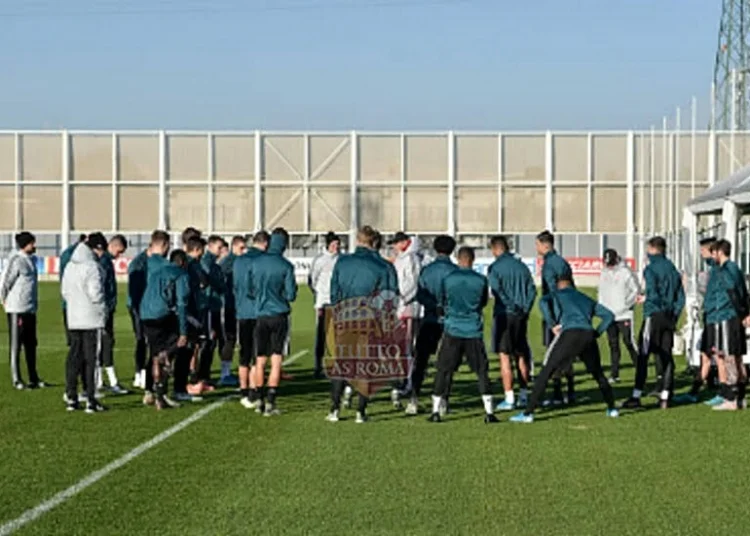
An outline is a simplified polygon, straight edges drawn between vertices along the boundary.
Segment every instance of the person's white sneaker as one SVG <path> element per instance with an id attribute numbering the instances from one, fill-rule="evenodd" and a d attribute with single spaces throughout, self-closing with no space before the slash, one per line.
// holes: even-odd
<path id="1" fill-rule="evenodd" d="M 240 403 L 244 408 L 249 409 L 255 409 L 256 405 L 255 403 L 251 401 L 248 397 L 243 397 L 240 401 Z"/>
<path id="2" fill-rule="evenodd" d="M 326 417 L 326 421 L 334 423 L 339 421 L 339 414 L 338 410 L 335 410 L 327 415 Z"/>
<path id="3" fill-rule="evenodd" d="M 356 417 L 356 423 L 359 424 L 365 423 L 369 420 L 366 414 L 359 412 L 357 412 Z"/>
<path id="4" fill-rule="evenodd" d="M 197 402 L 202 400 L 202 398 L 198 396 L 189 395 L 188 393 L 174 393 L 172 398 L 179 402 Z"/>
<path id="5" fill-rule="evenodd" d="M 112 394 L 117 395 L 124 395 L 129 394 L 129 391 L 116 384 L 110 387 L 109 386 L 109 390 Z"/>
<path id="6" fill-rule="evenodd" d="M 391 399 L 394 409 L 401 409 L 402 405 L 400 399 L 400 395 L 399 390 L 394 388 L 391 392 Z"/>
<path id="7" fill-rule="evenodd" d="M 448 413 L 448 405 L 446 400 L 442 399 L 440 403 L 438 415 L 442 418 L 444 418 Z"/>
<path id="8" fill-rule="evenodd" d="M 419 410 L 418 403 L 417 399 L 413 398 L 412 398 L 408 404 L 406 408 L 405 413 L 406 415 L 413 416 L 418 415 Z"/>
<path id="9" fill-rule="evenodd" d="M 140 372 L 136 372 L 134 376 L 133 385 L 134 388 L 141 389 L 145 389 L 145 378 L 142 378 L 142 376 Z"/>

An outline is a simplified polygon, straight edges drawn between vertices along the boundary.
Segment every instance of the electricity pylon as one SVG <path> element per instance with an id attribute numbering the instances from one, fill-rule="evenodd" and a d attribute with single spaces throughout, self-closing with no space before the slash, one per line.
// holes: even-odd
<path id="1" fill-rule="evenodd" d="M 750 125 L 748 114 L 748 86 L 750 75 L 748 60 L 750 60 L 750 48 L 748 41 L 750 30 L 750 0 L 723 0 L 714 72 L 713 88 L 714 96 L 711 127 L 718 130 L 735 130 L 746 131 Z"/>

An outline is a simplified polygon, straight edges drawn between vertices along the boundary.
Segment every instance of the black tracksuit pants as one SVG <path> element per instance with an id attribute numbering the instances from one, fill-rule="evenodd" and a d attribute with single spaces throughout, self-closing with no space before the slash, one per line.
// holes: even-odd
<path id="1" fill-rule="evenodd" d="M 129 312 L 132 324 L 132 328 L 135 336 L 135 347 L 134 352 L 135 370 L 137 372 L 146 368 L 147 350 L 147 345 L 142 322 L 137 308 L 129 308 Z"/>
<path id="2" fill-rule="evenodd" d="M 71 345 L 66 366 L 66 392 L 69 400 L 77 400 L 78 396 L 77 389 L 77 383 L 78 375 L 83 372 L 86 395 L 89 402 L 95 402 L 95 370 L 101 349 L 101 330 L 95 329 L 91 330 L 70 330 Z"/>
<path id="3" fill-rule="evenodd" d="M 331 411 L 339 411 L 341 404 L 341 398 L 347 384 L 346 380 L 332 380 L 332 390 L 331 394 L 332 402 Z M 358 412 L 363 413 L 365 412 L 369 401 L 369 398 L 359 393 Z"/>
<path id="4" fill-rule="evenodd" d="M 325 309 L 316 309 L 316 326 L 314 362 L 314 370 L 315 374 L 321 374 L 323 370 L 323 360 L 325 352 L 325 340 L 326 336 L 325 329 Z"/>
<path id="5" fill-rule="evenodd" d="M 8 313 L 7 317 L 9 336 L 9 352 L 10 358 L 11 378 L 13 383 L 23 383 L 20 368 L 20 355 L 22 347 L 25 356 L 29 380 L 31 384 L 35 384 L 39 382 L 39 378 L 36 367 L 37 357 L 37 319 L 35 314 L 31 313 Z"/>
<path id="6" fill-rule="evenodd" d="M 610 351 L 611 361 L 611 376 L 614 378 L 619 378 L 620 363 L 621 357 L 620 342 L 620 336 L 622 336 L 623 341 L 627 350 L 630 355 L 633 365 L 637 365 L 638 354 L 635 345 L 631 320 L 621 320 L 611 324 L 607 330 L 607 334 Z"/>
<path id="7" fill-rule="evenodd" d="M 600 355 L 595 331 L 590 329 L 571 329 L 564 331 L 552 341 L 548 348 L 545 363 L 540 374 L 536 377 L 527 408 L 525 413 L 530 414 L 535 410 L 546 388 L 547 382 L 554 372 L 558 370 L 566 370 L 572 364 L 576 357 L 580 356 L 587 369 L 597 382 L 609 409 L 614 408 L 614 398 L 612 389 L 602 369 Z"/>
<path id="8" fill-rule="evenodd" d="M 232 309 L 224 308 L 221 313 L 221 322 L 222 328 L 218 334 L 218 345 L 221 358 L 222 361 L 232 361 L 234 356 L 234 352 L 238 339 L 238 322 L 236 316 L 236 312 Z"/>
<path id="9" fill-rule="evenodd" d="M 201 345 L 199 353 L 199 362 L 197 376 L 199 381 L 210 381 L 212 363 L 217 344 L 217 334 L 222 330 L 221 321 L 221 311 L 207 311 L 204 324 L 205 334 L 205 338 L 201 340 Z"/>
<path id="10" fill-rule="evenodd" d="M 110 311 L 107 317 L 104 330 L 102 331 L 101 344 L 101 366 L 106 367 L 114 367 L 114 347 L 115 343 L 114 328 L 114 311 Z"/>
<path id="11" fill-rule="evenodd" d="M 437 359 L 437 371 L 434 388 L 434 395 L 445 398 L 449 395 L 453 375 L 465 358 L 471 369 L 477 376 L 479 392 L 482 396 L 491 394 L 491 383 L 489 377 L 489 365 L 483 338 L 460 338 L 444 334 Z"/>
<path id="12" fill-rule="evenodd" d="M 416 338 L 413 367 L 411 375 L 411 380 L 412 394 L 419 397 L 422 386 L 423 385 L 430 356 L 436 353 L 443 335 L 443 325 L 437 322 L 422 322 L 419 327 L 419 331 Z"/>
<path id="13" fill-rule="evenodd" d="M 648 359 L 650 354 L 654 354 L 662 370 L 662 378 L 660 384 L 656 387 L 660 391 L 667 390 L 671 399 L 674 386 L 674 362 L 672 351 L 675 327 L 675 320 L 668 313 L 656 313 L 644 319 L 639 336 L 638 349 L 638 358 L 636 370 L 635 388 L 640 391 L 644 390 L 648 372 Z"/>

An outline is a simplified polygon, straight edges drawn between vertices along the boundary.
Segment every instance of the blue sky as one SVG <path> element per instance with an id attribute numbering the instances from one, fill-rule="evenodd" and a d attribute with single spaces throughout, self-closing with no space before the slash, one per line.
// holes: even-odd
<path id="1" fill-rule="evenodd" d="M 682 105 L 685 124 L 692 95 L 698 96 L 701 128 L 706 126 L 721 1 L 713 0 L 212 0 L 0 0 L 0 128 L 114 128 L 328 130 L 475 129 L 479 130 L 598 129 L 647 128 Z"/>

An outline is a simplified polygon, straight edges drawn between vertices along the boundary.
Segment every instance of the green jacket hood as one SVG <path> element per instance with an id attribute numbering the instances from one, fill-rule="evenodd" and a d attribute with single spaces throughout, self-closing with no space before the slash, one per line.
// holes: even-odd
<path id="1" fill-rule="evenodd" d="M 287 242 L 284 236 L 280 234 L 272 234 L 269 244 L 268 251 L 269 254 L 273 254 L 282 255 L 285 251 L 287 247 Z"/>

